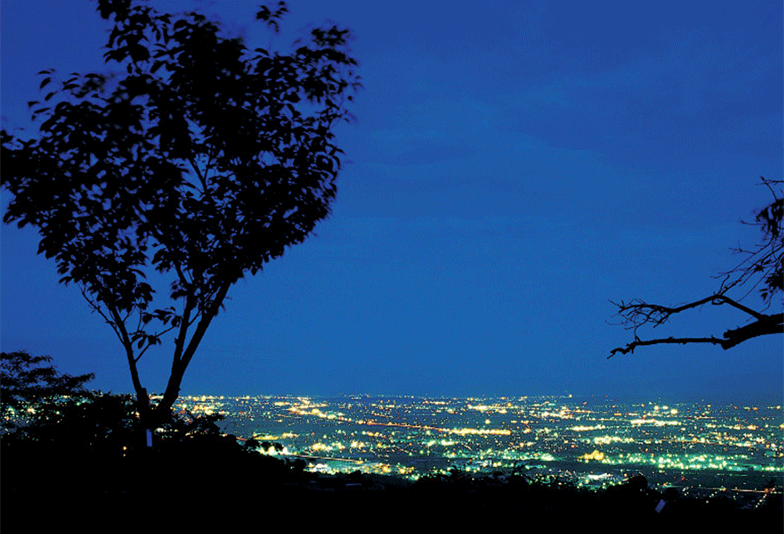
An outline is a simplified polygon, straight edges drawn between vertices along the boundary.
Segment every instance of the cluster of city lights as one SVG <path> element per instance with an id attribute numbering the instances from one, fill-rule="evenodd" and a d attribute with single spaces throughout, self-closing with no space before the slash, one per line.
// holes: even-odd
<path id="1" fill-rule="evenodd" d="M 437 473 L 449 473 L 454 467 L 472 473 L 520 472 L 539 474 L 569 474 L 588 486 L 616 483 L 623 471 L 640 470 L 677 480 L 677 473 L 755 474 L 781 477 L 784 472 L 784 444 L 781 406 L 728 407 L 704 404 L 615 403 L 577 400 L 570 397 L 479 399 L 421 399 L 410 397 L 341 397 L 332 399 L 305 397 L 199 397 L 183 397 L 180 408 L 194 413 L 222 413 L 232 433 L 283 445 L 261 452 L 306 460 L 310 470 L 317 472 L 360 471 L 414 477 Z"/>

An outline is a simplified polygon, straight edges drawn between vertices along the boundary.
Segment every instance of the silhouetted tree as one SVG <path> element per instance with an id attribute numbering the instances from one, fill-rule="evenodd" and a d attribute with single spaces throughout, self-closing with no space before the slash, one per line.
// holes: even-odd
<path id="1" fill-rule="evenodd" d="M 36 356 L 20 351 L 0 354 L 0 391 L 3 401 L 3 424 L 0 441 L 0 490 L 3 500 L 2 527 L 9 531 L 56 531 L 72 524 L 82 532 L 104 532 L 122 516 L 124 527 L 137 523 L 131 530 L 141 530 L 168 518 L 171 510 L 189 510 L 197 499 L 219 487 L 222 496 L 232 501 L 253 489 L 253 502 L 258 502 L 259 492 L 267 488 L 277 488 L 280 482 L 301 478 L 301 470 L 281 460 L 257 452 L 221 430 L 218 415 L 194 415 L 184 412 L 173 414 L 164 422 L 154 449 L 142 446 L 144 433 L 133 398 L 129 395 L 116 395 L 86 390 L 84 386 L 92 375 L 71 376 L 57 371 L 46 356 Z"/>
<path id="2" fill-rule="evenodd" d="M 309 40 L 288 54 L 247 48 L 242 39 L 223 36 L 218 25 L 198 13 L 162 14 L 140 0 L 98 0 L 99 15 L 113 23 L 104 58 L 123 67 L 122 74 L 75 74 L 57 83 L 52 70 L 42 71 L 41 89 L 49 90 L 40 102 L 30 102 L 33 118 L 41 120 L 37 138 L 24 139 L 2 131 L 2 186 L 13 194 L 3 222 L 34 226 L 41 236 L 38 252 L 55 259 L 63 283 L 76 283 L 94 311 L 112 327 L 123 348 L 142 418 L 150 429 L 164 420 L 178 396 L 183 376 L 208 328 L 235 282 L 282 254 L 286 247 L 303 241 L 329 212 L 341 163 L 333 132 L 336 123 L 349 119 L 346 105 L 359 85 L 354 59 L 347 53 L 348 30 L 333 27 L 312 29 Z M 141 357 L 169 331 L 175 338 L 169 379 L 160 403 L 152 403 L 136 369 Z M 273 9 L 262 7 L 256 17 L 275 31 L 287 5 L 282 2 Z M 156 293 L 150 281 L 154 271 L 168 277 L 168 291 Z"/>
<path id="3" fill-rule="evenodd" d="M 74 376 L 60 372 L 51 363 L 52 359 L 48 356 L 33 356 L 25 351 L 0 353 L 0 412 L 4 446 L 10 443 L 23 443 L 27 446 L 47 444 L 55 445 L 57 449 L 78 449 L 85 452 L 116 451 L 133 443 L 132 435 L 139 432 L 138 415 L 130 396 L 125 395 L 113 395 L 86 389 L 85 384 L 94 378 L 92 374 Z"/>
<path id="4" fill-rule="evenodd" d="M 780 294 L 784 289 L 784 235 L 782 224 L 784 213 L 784 197 L 781 190 L 782 182 L 763 178 L 762 182 L 772 194 L 773 201 L 757 213 L 752 225 L 759 227 L 763 235 L 762 241 L 752 250 L 737 250 L 745 257 L 736 267 L 723 275 L 723 280 L 717 292 L 701 299 L 674 306 L 665 306 L 636 299 L 627 303 L 623 302 L 616 304 L 622 324 L 634 331 L 634 340 L 625 346 L 613 349 L 608 359 L 618 353 L 624 354 L 633 352 L 637 347 L 661 344 L 676 344 L 707 343 L 721 346 L 725 350 L 759 336 L 784 333 L 784 312 L 765 313 L 773 304 L 777 308 L 781 306 Z M 674 315 L 700 307 L 706 304 L 731 306 L 749 316 L 751 323 L 726 330 L 721 338 L 713 336 L 705 337 L 666 337 L 644 340 L 640 339 L 637 334 L 639 328 L 644 325 L 660 326 L 665 323 Z M 765 306 L 764 311 L 756 310 L 741 303 L 744 297 L 757 289 Z M 741 298 L 735 299 L 728 296 L 730 290 L 742 286 L 750 287 Z"/>
<path id="5" fill-rule="evenodd" d="M 34 356 L 25 351 L 0 352 L 0 427 L 4 433 L 51 419 L 60 413 L 65 403 L 85 398 L 89 393 L 83 386 L 95 377 L 91 374 L 73 376 L 59 372 L 51 363 L 52 359 L 48 356 Z"/>

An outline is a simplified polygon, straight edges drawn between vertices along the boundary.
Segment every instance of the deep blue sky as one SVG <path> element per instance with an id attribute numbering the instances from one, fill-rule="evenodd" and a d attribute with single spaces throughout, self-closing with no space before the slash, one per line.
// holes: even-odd
<path id="1" fill-rule="evenodd" d="M 169 0 L 152 4 L 173 10 L 197 5 L 255 46 L 286 45 L 304 27 L 331 19 L 352 29 L 364 87 L 353 110 L 358 120 L 338 133 L 347 158 L 332 216 L 317 227 L 317 235 L 232 289 L 225 311 L 213 324 L 184 380 L 183 393 L 508 395 L 549 394 L 730 398 L 781 398 L 784 380 L 782 335 L 754 340 L 727 352 L 712 346 L 657 346 L 607 360 L 610 349 L 630 341 L 630 333 L 609 323 L 615 310 L 609 301 L 639 297 L 669 305 L 706 296 L 718 287 L 714 276 L 739 260 L 729 248 L 756 243 L 757 231 L 739 223 L 771 199 L 758 177 L 782 178 L 782 4 L 778 1 L 596 1 L 420 2 L 291 1 L 284 34 L 273 40 L 253 18 L 258 1 L 190 2 Z M 77 288 L 58 285 L 55 265 L 36 255 L 36 233 L 2 226 L 0 341 L 3 349 L 52 355 L 59 368 L 70 373 L 96 372 L 95 387 L 116 392 L 132 390 L 122 351 L 110 328 L 88 309 Z M 39 96 L 37 71 L 54 66 L 63 75 L 73 71 L 104 71 L 102 55 L 106 26 L 89 1 L 1 0 L 3 128 L 26 126 L 26 102 Z M 671 328 L 642 335 L 719 334 L 746 321 L 745 316 L 709 307 L 676 320 Z M 170 343 L 143 358 L 141 370 L 151 392 L 163 390 Z"/>

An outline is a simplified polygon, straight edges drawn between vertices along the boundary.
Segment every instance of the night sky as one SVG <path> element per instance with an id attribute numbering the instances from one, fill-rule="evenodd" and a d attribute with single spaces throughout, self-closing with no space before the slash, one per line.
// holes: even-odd
<path id="1" fill-rule="evenodd" d="M 674 399 L 781 399 L 784 380 L 784 336 L 755 339 L 725 352 L 717 346 L 653 346 L 607 360 L 610 350 L 632 340 L 632 333 L 613 325 L 614 301 L 636 298 L 672 305 L 708 296 L 719 287 L 717 276 L 741 260 L 730 249 L 757 244 L 758 230 L 741 224 L 772 199 L 758 177 L 782 178 L 782 3 L 778 1 L 640 1 L 376 2 L 291 0 L 281 35 L 273 39 L 253 18 L 259 1 L 189 2 L 153 1 L 162 10 L 198 7 L 252 47 L 286 46 L 310 25 L 332 20 L 354 31 L 353 49 L 364 85 L 353 111 L 357 121 L 339 128 L 338 141 L 347 155 L 331 217 L 318 226 L 315 235 L 230 291 L 226 309 L 213 323 L 184 379 L 184 394 L 402 394 L 450 396 L 567 394 L 619 397 L 631 395 Z M 3 349 L 51 355 L 60 370 L 71 373 L 96 372 L 93 387 L 118 393 L 133 391 L 121 346 L 110 328 L 89 308 L 76 287 L 59 285 L 55 264 L 38 255 L 35 231 L 2 225 L 0 340 Z M 101 54 L 108 26 L 88 0 L 1 0 L 2 126 L 6 129 L 28 126 L 26 102 L 38 98 L 38 70 L 53 67 L 60 73 L 106 71 Z M 640 330 L 641 337 L 718 335 L 747 321 L 744 315 L 707 306 L 656 330 Z M 142 377 L 149 391 L 163 391 L 173 344 L 170 340 L 140 361 Z M 757 306 L 755 293 L 743 302 Z"/>

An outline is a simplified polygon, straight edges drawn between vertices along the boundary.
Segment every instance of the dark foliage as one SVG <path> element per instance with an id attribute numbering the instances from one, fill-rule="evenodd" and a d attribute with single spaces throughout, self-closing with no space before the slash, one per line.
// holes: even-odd
<path id="1" fill-rule="evenodd" d="M 72 377 L 60 373 L 49 364 L 51 358 L 31 356 L 25 352 L 2 354 L 2 391 L 4 402 L 4 429 L 0 449 L 3 527 L 11 531 L 35 531 L 63 530 L 65 526 L 83 531 L 121 531 L 132 524 L 138 527 L 160 520 L 160 514 L 169 519 L 178 515 L 166 506 L 178 503 L 183 505 L 216 491 L 239 498 L 247 491 L 263 491 L 267 487 L 289 481 L 301 481 L 304 477 L 300 466 L 260 454 L 233 436 L 224 434 L 218 425 L 220 416 L 195 416 L 185 413 L 170 415 L 157 434 L 152 448 L 147 446 L 147 436 L 132 398 L 85 390 L 84 385 L 91 376 Z M 14 416 L 21 409 L 25 417 Z"/>
<path id="2" fill-rule="evenodd" d="M 2 184 L 12 195 L 3 222 L 34 227 L 40 234 L 39 252 L 55 260 L 62 282 L 76 284 L 94 310 L 112 327 L 123 347 L 143 419 L 156 426 L 177 399 L 183 375 L 213 318 L 222 307 L 229 288 L 247 274 L 255 274 L 269 261 L 282 255 L 286 247 L 302 242 L 330 212 L 342 155 L 334 140 L 334 127 L 349 116 L 346 105 L 359 85 L 354 60 L 347 52 L 348 30 L 332 27 L 315 29 L 288 54 L 248 47 L 241 39 L 224 35 L 218 24 L 197 13 L 161 14 L 144 1 L 98 0 L 99 15 L 113 22 L 104 57 L 109 67 L 121 67 L 121 72 L 72 74 L 59 82 L 53 69 L 41 71 L 42 100 L 29 102 L 32 115 L 40 124 L 37 137 L 27 139 L 2 131 Z M 175 337 L 171 376 L 155 413 L 137 373 L 138 360 L 169 331 Z M 257 18 L 275 31 L 287 8 L 283 2 L 273 9 L 262 7 Z M 168 289 L 156 292 L 150 279 L 155 271 L 167 281 Z"/>
<path id="3" fill-rule="evenodd" d="M 61 373 L 50 363 L 52 359 L 48 356 L 33 356 L 25 351 L 0 352 L 0 423 L 3 433 L 22 427 L 46 425 L 58 416 L 63 405 L 77 402 L 88 394 L 83 385 L 93 379 L 93 374 L 74 376 Z"/>
<path id="4" fill-rule="evenodd" d="M 448 475 L 427 477 L 415 483 L 357 473 L 334 476 L 309 476 L 280 461 L 250 451 L 231 437 L 212 432 L 207 424 L 204 435 L 172 440 L 153 451 L 142 450 L 113 462 L 93 456 L 57 455 L 50 457 L 35 448 L 15 457 L 10 479 L 25 482 L 13 487 L 5 475 L 3 479 L 4 506 L 11 512 L 3 516 L 4 526 L 23 526 L 29 530 L 79 527 L 81 532 L 193 529 L 201 532 L 224 529 L 252 529 L 271 522 L 281 522 L 293 530 L 331 528 L 370 530 L 402 529 L 413 527 L 462 531 L 515 526 L 535 528 L 544 524 L 555 530 L 618 532 L 706 531 L 751 530 L 782 531 L 781 493 L 772 493 L 765 506 L 748 510 L 725 498 L 706 500 L 682 497 L 676 490 L 655 491 L 640 476 L 603 491 L 587 491 L 557 477 L 533 479 L 520 476 L 479 477 L 455 470 Z M 33 511 L 44 507 L 48 514 L 36 515 Z M 13 461 L 3 454 L 4 468 Z"/>

